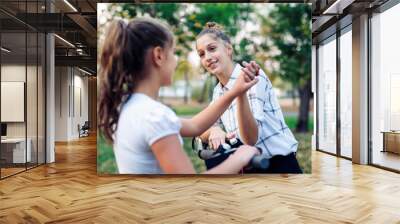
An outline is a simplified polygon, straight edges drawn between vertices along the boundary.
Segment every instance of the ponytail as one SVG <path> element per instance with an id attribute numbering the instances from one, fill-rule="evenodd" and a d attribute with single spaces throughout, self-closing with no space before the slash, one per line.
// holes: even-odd
<path id="1" fill-rule="evenodd" d="M 128 23 L 128 24 L 121 20 L 112 23 L 108 29 L 104 42 L 100 56 L 100 66 L 99 70 L 100 88 L 100 92 L 98 109 L 99 121 L 99 128 L 106 139 L 110 142 L 114 140 L 113 136 L 116 131 L 122 105 L 124 104 L 139 82 L 145 78 L 145 70 L 146 64 L 145 57 L 148 49 L 158 46 L 165 47 L 168 42 L 171 47 L 173 39 L 170 31 L 164 26 L 156 21 L 148 19 L 135 19 Z"/>

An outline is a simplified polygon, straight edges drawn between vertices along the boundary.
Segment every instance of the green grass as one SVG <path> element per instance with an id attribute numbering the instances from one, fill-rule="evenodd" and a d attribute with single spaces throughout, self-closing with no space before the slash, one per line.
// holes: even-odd
<path id="1" fill-rule="evenodd" d="M 296 127 L 297 122 L 298 118 L 297 116 L 285 116 L 284 118 L 287 125 L 291 130 L 294 130 Z M 312 132 L 313 128 L 313 116 L 310 115 L 308 121 L 308 130 Z"/>
<path id="2" fill-rule="evenodd" d="M 192 148 L 191 141 L 192 143 L 192 138 L 183 138 L 184 142 L 184 149 L 189 158 L 190 158 L 193 165 L 193 166 L 198 174 L 206 170 L 206 167 L 204 161 L 199 158 Z"/>
<path id="3" fill-rule="evenodd" d="M 305 174 L 310 174 L 311 172 L 312 165 L 311 164 L 311 138 L 312 132 L 309 132 L 305 133 L 294 133 L 296 139 L 299 143 L 298 149 L 297 150 L 296 157 L 298 161 L 300 166 Z"/>
<path id="4" fill-rule="evenodd" d="M 111 145 L 107 144 L 103 136 L 99 134 L 98 133 L 97 140 L 97 172 L 100 174 L 114 174 L 118 173 L 117 165 L 115 161 L 115 158 L 113 150 Z"/>
<path id="5" fill-rule="evenodd" d="M 196 114 L 200 112 L 203 108 L 204 107 L 197 106 L 197 107 L 190 105 L 181 105 L 172 108 L 178 116 L 191 116 Z"/>
<path id="6" fill-rule="evenodd" d="M 111 146 L 106 144 L 104 138 L 99 135 L 98 138 L 98 154 L 97 163 L 98 173 L 105 174 L 113 174 L 117 173 L 117 166 L 115 160 L 114 154 Z M 305 133 L 297 133 L 293 132 L 299 144 L 296 156 L 301 167 L 304 173 L 311 173 L 311 132 Z M 183 138 L 184 142 L 183 148 L 191 160 L 194 167 L 198 173 L 205 171 L 205 166 L 203 160 L 199 159 L 192 149 L 191 144 L 192 138 Z M 174 107 L 174 111 L 180 116 L 190 116 L 198 113 L 202 109 L 199 107 L 185 106 Z M 297 116 L 286 116 L 285 120 L 288 126 L 292 130 L 294 130 L 297 120 Z M 313 120 L 311 116 L 309 122 L 309 130 L 312 130 L 313 124 Z"/>

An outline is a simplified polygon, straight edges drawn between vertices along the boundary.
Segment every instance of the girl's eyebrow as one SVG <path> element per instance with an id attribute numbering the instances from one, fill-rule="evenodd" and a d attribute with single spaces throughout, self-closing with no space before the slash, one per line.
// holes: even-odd
<path id="1" fill-rule="evenodd" d="M 209 43 L 206 47 L 210 47 L 208 46 L 215 44 L 215 42 L 213 42 Z"/>
<path id="2" fill-rule="evenodd" d="M 216 44 L 215 42 L 210 42 L 212 43 L 207 44 L 205 48 L 207 48 L 211 45 Z M 196 49 L 198 52 L 203 51 L 202 49 Z"/>

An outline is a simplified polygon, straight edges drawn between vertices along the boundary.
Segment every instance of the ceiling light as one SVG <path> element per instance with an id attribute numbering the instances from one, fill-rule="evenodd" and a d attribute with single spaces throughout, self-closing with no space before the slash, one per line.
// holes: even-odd
<path id="1" fill-rule="evenodd" d="M 344 9 L 346 8 L 354 2 L 356 0 L 337 0 L 327 8 L 322 14 L 342 14 Z"/>
<path id="2" fill-rule="evenodd" d="M 68 45 L 74 48 L 75 48 L 75 45 L 74 45 L 65 39 L 60 36 L 56 34 L 54 34 L 56 37 Z"/>
<path id="3" fill-rule="evenodd" d="M 340 1 L 341 0 L 337 0 L 325 10 L 324 11 L 322 14 L 326 14 L 331 13 L 332 10 L 335 9 Z"/>
<path id="4" fill-rule="evenodd" d="M 12 51 L 4 47 L 1 47 L 1 51 L 3 51 L 7 53 L 10 53 Z"/>
<path id="5" fill-rule="evenodd" d="M 87 71 L 82 69 L 78 67 L 78 71 L 79 70 L 86 74 L 91 75 L 93 75 Z"/>
<path id="6" fill-rule="evenodd" d="M 64 1 L 73 11 L 78 12 L 78 10 L 69 2 L 67 1 L 69 0 L 64 0 Z"/>

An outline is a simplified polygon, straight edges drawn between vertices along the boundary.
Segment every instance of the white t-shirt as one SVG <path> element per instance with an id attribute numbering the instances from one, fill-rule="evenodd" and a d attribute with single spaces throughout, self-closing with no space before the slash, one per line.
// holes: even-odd
<path id="1" fill-rule="evenodd" d="M 157 160 L 151 149 L 151 145 L 158 140 L 169 135 L 177 134 L 182 145 L 182 140 L 179 131 L 181 127 L 180 119 L 176 115 L 171 109 L 161 103 L 156 101 L 144 94 L 134 93 L 123 106 L 120 115 L 116 132 L 115 131 L 114 151 L 118 168 L 120 174 L 159 174 L 163 173 Z"/>

